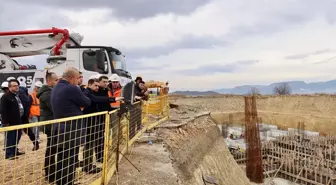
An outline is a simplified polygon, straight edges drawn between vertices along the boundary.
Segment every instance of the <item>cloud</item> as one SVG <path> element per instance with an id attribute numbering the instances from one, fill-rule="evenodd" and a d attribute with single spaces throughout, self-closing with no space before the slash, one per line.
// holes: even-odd
<path id="1" fill-rule="evenodd" d="M 308 56 L 319 55 L 327 53 L 331 53 L 335 52 L 335 50 L 327 49 L 322 49 L 324 50 L 319 50 L 312 52 L 303 54 L 299 54 L 287 56 L 284 58 L 290 60 L 304 59 L 310 57 Z"/>
<path id="2" fill-rule="evenodd" d="M 210 0 L 153 0 L 124 0 L 120 1 L 102 0 L 91 1 L 89 0 L 62 0 L 54 1 L 34 0 L 30 0 L 29 3 L 31 4 L 38 5 L 51 6 L 55 8 L 59 8 L 66 9 L 74 11 L 79 10 L 83 10 L 93 8 L 101 9 L 102 8 L 107 8 L 111 10 L 112 15 L 122 19 L 132 19 L 136 20 L 151 17 L 160 14 L 172 13 L 181 15 L 188 14 L 196 9 L 201 6 L 210 2 Z M 12 0 L 12 2 L 22 2 L 22 0 Z"/>
<path id="3" fill-rule="evenodd" d="M 322 60 L 314 63 L 315 64 L 324 64 L 332 62 L 335 62 L 336 60 L 336 56 L 332 56 L 334 57 L 330 57 Z"/>
<path id="4" fill-rule="evenodd" d="M 228 46 L 230 43 L 219 38 L 208 36 L 199 36 L 187 35 L 183 37 L 180 40 L 171 42 L 160 46 L 153 47 L 140 49 L 127 50 L 124 52 L 129 53 L 128 57 L 132 58 L 151 57 L 157 57 L 163 55 L 167 55 L 177 50 L 182 49 L 207 49 L 216 47 L 221 46 L 221 47 L 226 46 Z"/>
<path id="5" fill-rule="evenodd" d="M 193 69 L 188 69 L 175 71 L 178 73 L 185 75 L 194 76 L 205 75 L 209 75 L 219 73 L 232 73 L 239 69 L 241 67 L 248 66 L 246 65 L 251 65 L 255 64 L 259 62 L 259 60 L 243 60 L 232 63 L 226 64 L 227 65 L 219 64 L 214 64 L 202 65 L 198 67 Z"/>
<path id="6" fill-rule="evenodd" d="M 309 57 L 311 54 L 299 54 L 295 55 L 291 55 L 284 58 L 290 60 L 303 59 Z"/>
<path id="7" fill-rule="evenodd" d="M 242 60 L 235 62 L 238 64 L 245 65 L 249 65 L 258 63 L 260 60 Z"/>
<path id="8" fill-rule="evenodd" d="M 232 64 L 227 64 L 229 65 L 206 65 L 198 67 L 194 69 L 183 70 L 175 71 L 183 75 L 194 76 L 205 75 L 209 75 L 217 73 L 233 73 L 236 68 L 236 66 Z"/>
<path id="9" fill-rule="evenodd" d="M 53 26 L 63 28 L 80 33 L 84 36 L 83 45 L 104 45 L 118 48 L 126 55 L 127 65 L 133 76 L 142 75 L 146 79 L 169 80 L 173 88 L 198 88 L 200 83 L 204 89 L 213 89 L 218 86 L 225 87 L 248 84 L 267 84 L 275 81 L 303 79 L 308 80 L 328 80 L 334 78 L 333 63 L 336 47 L 334 39 L 336 14 L 333 8 L 336 4 L 334 0 L 317 1 L 313 0 L 299 0 L 267 1 L 261 0 L 249 1 L 239 0 L 235 1 L 223 0 L 191 0 L 179 1 L 139 0 L 109 1 L 105 0 L 87 1 L 73 0 L 69 1 L 13 0 L 1 3 L 0 22 L 0 30 L 18 30 L 30 28 L 49 28 Z M 45 56 L 21 58 L 17 60 L 26 63 L 32 63 L 42 67 L 45 63 Z"/>
<path id="10" fill-rule="evenodd" d="M 31 29 L 38 28 L 42 27 L 46 29 L 55 26 L 63 27 L 67 27 L 72 24 L 70 20 L 65 16 L 60 14 L 58 10 L 53 9 L 52 7 L 48 7 L 37 5 L 33 5 L 29 3 L 16 3 L 12 1 L 1 2 L 0 8 L 2 6 L 0 13 L 0 31 L 20 30 L 25 29 Z"/>

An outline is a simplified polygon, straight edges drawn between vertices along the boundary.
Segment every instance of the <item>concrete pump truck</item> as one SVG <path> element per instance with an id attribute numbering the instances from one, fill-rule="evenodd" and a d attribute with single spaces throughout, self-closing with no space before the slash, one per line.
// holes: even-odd
<path id="1" fill-rule="evenodd" d="M 37 81 L 45 82 L 45 78 L 46 70 L 61 75 L 66 67 L 74 67 L 81 71 L 85 82 L 87 82 L 90 76 L 99 74 L 109 76 L 115 73 L 119 75 L 121 79 L 121 85 L 125 85 L 132 80 L 131 74 L 127 71 L 126 66 L 125 57 L 118 49 L 107 46 L 83 46 L 81 43 L 84 37 L 77 33 L 71 33 L 66 29 L 51 28 L 53 29 L 32 30 L 18 31 L 0 32 L 0 84 L 11 79 L 16 79 L 30 90 L 33 88 L 33 84 Z M 14 59 L 18 57 L 42 55 L 47 54 L 48 56 L 46 60 L 47 65 L 41 70 L 37 69 L 35 65 L 21 65 Z"/>

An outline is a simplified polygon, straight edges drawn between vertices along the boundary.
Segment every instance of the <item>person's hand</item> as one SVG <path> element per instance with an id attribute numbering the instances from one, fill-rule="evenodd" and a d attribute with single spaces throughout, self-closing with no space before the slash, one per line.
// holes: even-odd
<path id="1" fill-rule="evenodd" d="M 137 96 L 135 96 L 134 98 L 135 100 L 139 100 L 143 97 Z"/>
<path id="2" fill-rule="evenodd" d="M 146 96 L 150 95 L 149 94 L 149 91 L 147 91 L 143 94 Z"/>
<path id="3" fill-rule="evenodd" d="M 124 100 L 124 97 L 116 97 L 115 99 L 116 101 L 120 101 Z"/>

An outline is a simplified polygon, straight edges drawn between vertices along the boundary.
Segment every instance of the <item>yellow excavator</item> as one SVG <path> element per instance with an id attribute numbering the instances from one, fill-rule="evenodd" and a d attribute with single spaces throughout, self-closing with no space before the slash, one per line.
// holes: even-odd
<path id="1" fill-rule="evenodd" d="M 156 93 L 153 93 L 154 90 L 152 91 L 150 90 L 150 95 L 149 100 L 144 102 L 143 105 L 144 114 L 142 115 L 149 115 L 147 114 L 155 115 L 159 116 L 165 113 L 167 108 L 169 108 L 165 106 L 170 104 L 168 102 L 168 98 L 169 86 L 168 88 L 169 82 L 163 82 L 151 80 L 145 82 L 145 85 L 148 89 L 156 89 Z M 146 117 L 144 117 L 144 122 L 146 122 Z"/>
<path id="2" fill-rule="evenodd" d="M 145 86 L 150 89 L 156 88 L 157 90 L 157 95 L 159 96 L 163 96 L 167 95 L 169 91 L 169 86 L 168 88 L 169 82 L 163 82 L 151 80 L 145 83 Z"/>

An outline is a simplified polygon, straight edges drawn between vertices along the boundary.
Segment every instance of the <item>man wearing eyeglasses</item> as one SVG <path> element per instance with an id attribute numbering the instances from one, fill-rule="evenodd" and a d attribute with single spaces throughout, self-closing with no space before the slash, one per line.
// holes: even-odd
<path id="1" fill-rule="evenodd" d="M 23 104 L 19 96 L 19 83 L 17 80 L 13 79 L 8 82 L 8 86 L 9 92 L 8 92 L 1 97 L 1 108 L 2 122 L 4 126 L 10 126 L 19 125 L 23 123 L 25 118 L 24 119 L 25 112 Z M 18 154 L 19 155 L 25 154 L 23 153 L 18 152 L 17 146 L 19 141 L 21 137 L 22 132 L 21 129 L 17 129 L 19 130 L 15 130 L 7 131 L 6 138 L 6 143 L 5 158 L 11 160 L 17 159 Z"/>

